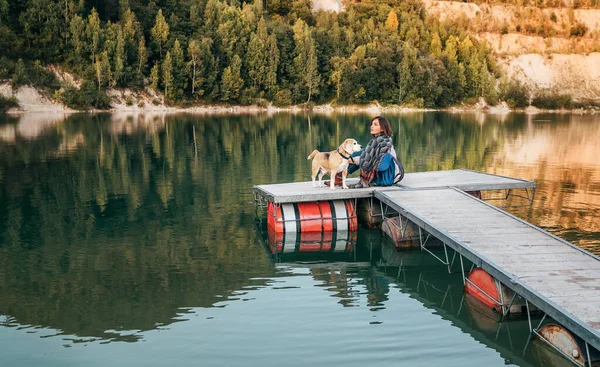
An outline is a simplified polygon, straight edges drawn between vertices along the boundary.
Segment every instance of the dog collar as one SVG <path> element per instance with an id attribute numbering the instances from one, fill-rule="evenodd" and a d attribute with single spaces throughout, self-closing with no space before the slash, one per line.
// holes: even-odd
<path id="1" fill-rule="evenodd" d="M 345 159 L 350 160 L 351 158 L 350 156 L 346 156 L 339 151 L 339 149 L 337 149 L 337 152 Z"/>

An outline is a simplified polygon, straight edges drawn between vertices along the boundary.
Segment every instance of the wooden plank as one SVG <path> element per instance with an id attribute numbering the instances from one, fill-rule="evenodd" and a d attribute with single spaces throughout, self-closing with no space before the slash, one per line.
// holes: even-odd
<path id="1" fill-rule="evenodd" d="M 535 182 L 473 171 L 465 170 L 446 170 L 444 171 L 436 171 L 412 173 L 407 173 L 400 185 L 389 187 L 373 187 L 361 189 L 351 189 L 345 190 L 339 187 L 332 190 L 328 187 L 312 188 L 312 181 L 279 184 L 259 185 L 254 186 L 255 193 L 274 203 L 282 203 L 350 199 L 366 198 L 373 197 L 375 191 L 404 190 L 418 188 L 439 188 L 456 187 L 465 191 L 529 188 L 535 188 Z M 346 181 L 350 184 L 358 182 L 358 178 L 351 178 Z"/>
<path id="2" fill-rule="evenodd" d="M 386 204 L 431 233 L 465 256 L 481 266 L 492 275 L 528 299 L 545 312 L 586 340 L 596 348 L 600 348 L 600 310 L 596 299 L 600 297 L 600 258 L 501 210 L 457 190 L 442 189 L 436 190 L 391 191 L 375 193 L 376 197 Z"/>

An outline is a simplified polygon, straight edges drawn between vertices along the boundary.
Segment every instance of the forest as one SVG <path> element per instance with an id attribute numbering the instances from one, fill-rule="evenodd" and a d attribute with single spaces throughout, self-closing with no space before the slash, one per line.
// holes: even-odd
<path id="1" fill-rule="evenodd" d="M 10 80 L 13 86 L 30 85 L 75 109 L 107 108 L 111 102 L 105 91 L 110 88 L 126 88 L 136 91 L 151 89 L 162 94 L 169 105 L 186 106 L 194 104 L 249 104 L 282 106 L 307 103 L 364 104 L 373 102 L 430 108 L 451 106 L 484 97 L 491 105 L 503 99 L 512 107 L 526 106 L 529 102 L 526 88 L 517 81 L 509 81 L 497 65 L 489 47 L 468 35 L 460 21 L 441 21 L 426 14 L 420 0 L 394 1 L 365 1 L 347 4 L 344 12 L 312 12 L 310 0 L 257 0 L 251 1 L 229 0 L 32 0 L 18 1 L 0 0 L 0 49 L 5 50 L 0 57 L 0 79 Z M 71 73 L 76 82 L 59 82 L 52 71 L 53 67 Z"/>

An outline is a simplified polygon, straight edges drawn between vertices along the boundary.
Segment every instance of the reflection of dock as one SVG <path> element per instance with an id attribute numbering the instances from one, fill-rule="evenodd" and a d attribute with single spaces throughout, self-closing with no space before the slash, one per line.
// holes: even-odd
<path id="1" fill-rule="evenodd" d="M 455 189 L 434 190 L 400 190 L 375 193 L 376 198 L 432 235 L 459 254 L 462 262 L 463 256 L 533 304 L 546 314 L 562 324 L 596 349 L 600 349 L 600 310 L 597 306 L 600 295 L 598 283 L 600 276 L 600 261 L 598 257 L 505 212 Z M 446 263 L 449 263 L 446 251 Z"/>
<path id="2" fill-rule="evenodd" d="M 378 269 L 379 276 L 385 277 L 391 283 L 397 284 L 401 292 L 420 302 L 429 309 L 435 310 L 435 314 L 446 320 L 450 321 L 452 325 L 467 333 L 479 342 L 499 352 L 509 363 L 521 366 L 532 366 L 531 360 L 523 355 L 523 347 L 528 343 L 528 333 L 518 332 L 526 328 L 527 319 L 522 317 L 500 320 L 500 315 L 489 309 L 480 311 L 476 302 L 472 306 L 468 301 L 468 294 L 463 294 L 463 289 L 459 274 L 447 275 L 440 271 L 440 263 L 426 253 L 418 251 L 408 251 L 396 252 L 393 245 L 382 246 L 382 261 Z"/>

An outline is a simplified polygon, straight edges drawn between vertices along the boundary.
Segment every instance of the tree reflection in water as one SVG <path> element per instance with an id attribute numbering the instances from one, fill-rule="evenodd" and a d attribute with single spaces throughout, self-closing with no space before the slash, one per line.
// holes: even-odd
<path id="1" fill-rule="evenodd" d="M 259 244 L 263 240 L 253 229 L 254 210 L 252 188 L 254 184 L 309 180 L 310 170 L 306 155 L 314 148 L 327 151 L 349 136 L 365 144 L 369 139 L 368 123 L 370 115 L 312 115 L 292 114 L 229 116 L 142 114 L 127 115 L 77 114 L 68 116 L 26 115 L 21 118 L 6 118 L 0 125 L 0 310 L 0 314 L 8 315 L 3 325 L 38 325 L 83 338 L 137 341 L 141 333 L 120 332 L 149 330 L 178 321 L 183 308 L 212 306 L 244 289 L 269 286 L 267 279 L 281 275 Z M 514 210 L 516 214 L 592 251 L 600 254 L 600 231 L 597 219 L 600 205 L 600 167 L 596 158 L 600 153 L 600 125 L 596 116 L 551 116 L 552 122 L 517 114 L 500 117 L 469 114 L 418 113 L 390 117 L 395 131 L 393 143 L 408 172 L 460 168 L 466 168 L 536 180 L 538 185 L 534 207 Z M 314 270 L 313 277 L 340 298 L 343 305 L 355 305 L 355 300 L 365 296 L 373 310 L 384 307 L 390 286 L 370 268 L 350 272 L 354 281 L 366 284 L 368 294 L 353 294 L 345 272 L 319 269 Z M 357 249 L 365 246 L 359 237 Z"/>

